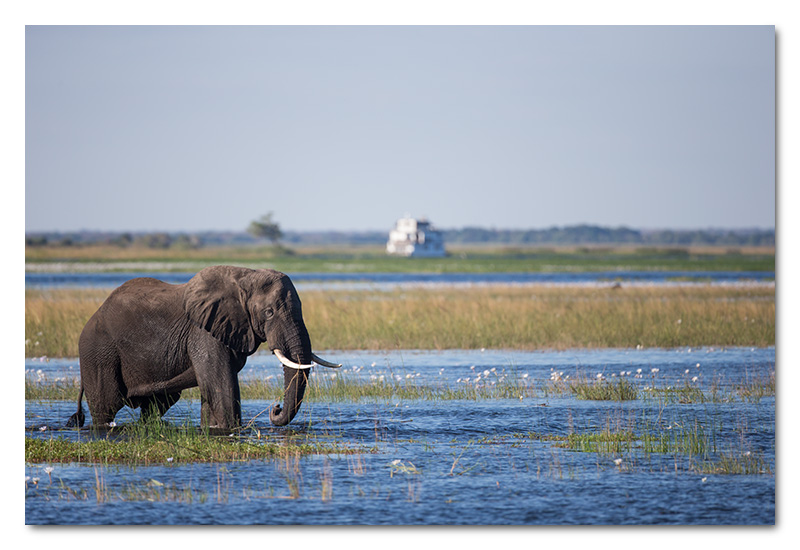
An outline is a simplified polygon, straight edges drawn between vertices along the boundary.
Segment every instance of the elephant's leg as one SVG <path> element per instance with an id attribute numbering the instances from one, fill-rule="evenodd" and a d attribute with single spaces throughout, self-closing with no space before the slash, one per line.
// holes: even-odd
<path id="1" fill-rule="evenodd" d="M 211 389 L 204 394 L 201 387 L 201 425 L 216 428 L 233 428 L 241 425 L 241 406 L 239 398 L 238 381 L 231 400 L 213 389 Z"/>
<path id="2" fill-rule="evenodd" d="M 85 329 L 80 341 L 80 366 L 82 383 L 92 419 L 92 426 L 99 427 L 110 424 L 125 404 L 125 396 L 127 392 L 121 377 L 121 361 L 112 344 L 106 338 L 94 338 L 86 335 Z"/>
<path id="3" fill-rule="evenodd" d="M 151 418 L 160 419 L 172 405 L 174 405 L 180 398 L 181 392 L 173 393 L 160 393 L 143 399 L 141 403 L 141 416 L 142 420 L 148 420 Z"/>
<path id="4" fill-rule="evenodd" d="M 114 419 L 116 415 L 125 405 L 125 400 L 119 392 L 111 392 L 103 393 L 91 400 L 87 399 L 92 420 L 93 427 L 101 427 L 109 425 Z"/>
<path id="5" fill-rule="evenodd" d="M 217 384 L 205 385 L 198 380 L 201 397 L 201 425 L 218 428 L 231 428 L 239 426 L 241 422 L 241 409 L 239 383 L 236 374 L 226 376 L 223 384 L 217 378 Z"/>
<path id="6" fill-rule="evenodd" d="M 204 349 L 202 354 L 198 354 L 193 357 L 193 366 L 201 397 L 201 423 L 205 426 L 223 428 L 231 428 L 241 425 L 241 414 L 240 391 L 238 379 L 238 372 L 245 361 L 236 356 L 228 348 L 220 347 L 211 349 Z"/>

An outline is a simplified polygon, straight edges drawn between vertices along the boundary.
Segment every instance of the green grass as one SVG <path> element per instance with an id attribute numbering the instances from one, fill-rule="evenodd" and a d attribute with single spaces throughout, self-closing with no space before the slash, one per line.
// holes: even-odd
<path id="1" fill-rule="evenodd" d="M 687 455 L 696 456 L 706 456 L 713 442 L 708 439 L 701 424 L 697 424 L 691 429 L 662 430 L 654 434 L 649 432 L 639 435 L 630 430 L 614 431 L 605 430 L 600 432 L 588 433 L 570 433 L 559 446 L 575 451 L 615 454 L 630 453 L 634 451 L 641 451 L 646 453 Z"/>
<path id="2" fill-rule="evenodd" d="M 421 272 L 434 273 L 598 271 L 635 270 L 692 270 L 775 271 L 775 249 L 741 249 L 731 250 L 716 248 L 656 248 L 623 246 L 611 247 L 565 247 L 551 248 L 450 246 L 448 258 L 399 258 L 387 256 L 381 246 L 304 248 L 289 252 L 285 249 L 268 246 L 240 246 L 161 250 L 139 247 L 119 248 L 110 245 L 65 247 L 26 247 L 26 263 L 33 267 L 46 268 L 48 264 L 60 263 L 89 264 L 96 270 L 122 271 L 130 270 L 133 263 L 145 264 L 150 268 L 157 264 L 159 270 L 189 272 L 196 271 L 208 265 L 225 264 L 273 268 L 289 273 L 312 272 Z"/>
<path id="3" fill-rule="evenodd" d="M 714 432 L 709 433 L 704 423 L 695 420 L 694 422 L 675 422 L 654 430 L 644 430 L 642 437 L 642 450 L 649 453 L 674 454 L 679 454 L 695 456 L 707 456 L 711 453 L 716 451 L 716 441 Z"/>
<path id="4" fill-rule="evenodd" d="M 714 459 L 702 461 L 695 467 L 700 473 L 727 475 L 754 475 L 773 474 L 769 464 L 764 458 L 762 454 L 750 451 L 735 451 L 725 453 Z"/>
<path id="5" fill-rule="evenodd" d="M 625 401 L 638 399 L 638 391 L 635 384 L 621 377 L 619 378 L 589 380 L 585 378 L 573 380 L 566 384 L 567 390 L 579 399 L 588 400 L 615 401 Z"/>
<path id="6" fill-rule="evenodd" d="M 197 436 L 186 435 L 179 437 L 175 436 L 161 440 L 148 438 L 144 440 L 130 439 L 113 440 L 109 439 L 101 439 L 89 441 L 74 441 L 63 438 L 44 439 L 34 438 L 25 438 L 25 461 L 32 463 L 49 463 L 82 462 L 108 464 L 156 464 L 200 462 L 220 462 L 243 461 L 281 457 L 286 453 L 313 454 L 339 453 L 346 452 L 331 445 L 298 444 L 287 447 L 281 442 L 256 443 L 242 440 L 230 440 L 223 436 Z"/>
<path id="7" fill-rule="evenodd" d="M 282 458 L 289 456 L 315 454 L 347 454 L 364 451 L 338 445 L 334 442 L 309 440 L 300 435 L 276 440 L 263 439 L 258 432 L 256 440 L 248 434 L 244 437 L 212 434 L 209 430 L 185 426 L 175 426 L 156 420 L 131 422 L 107 433 L 105 437 L 83 441 L 74 441 L 62 437 L 50 438 L 25 438 L 25 461 L 31 463 L 60 463 L 77 462 L 107 464 L 154 464 L 243 461 Z"/>
<path id="8" fill-rule="evenodd" d="M 621 469 L 637 462 L 639 454 L 688 458 L 686 464 L 689 470 L 701 474 L 736 475 L 771 475 L 772 471 L 770 464 L 760 452 L 751 451 L 744 436 L 734 442 L 732 447 L 720 451 L 712 421 L 704 422 L 698 418 L 682 422 L 651 422 L 646 418 L 642 421 L 630 421 L 623 423 L 611 420 L 602 428 L 587 428 L 562 435 L 536 433 L 514 434 L 516 439 L 549 442 L 555 447 L 575 452 L 594 453 L 612 458 L 615 465 Z"/>
<path id="9" fill-rule="evenodd" d="M 595 433 L 571 433 L 567 436 L 565 441 L 559 445 L 574 451 L 618 454 L 630 452 L 638 441 L 638 437 L 632 432 L 628 431 L 613 432 L 606 430 Z"/>
<path id="10" fill-rule="evenodd" d="M 654 422 L 646 417 L 640 419 L 628 418 L 625 422 L 618 418 L 613 419 L 609 416 L 605 425 L 600 429 L 589 427 L 572 431 L 558 440 L 557 446 L 580 452 L 590 452 L 620 455 L 626 453 L 639 452 L 659 454 L 684 455 L 705 457 L 716 450 L 716 441 L 714 433 L 708 433 L 705 423 L 696 419 L 692 422 Z M 541 438 L 540 433 L 534 437 Z"/>
<path id="11" fill-rule="evenodd" d="M 661 403 L 678 403 L 682 404 L 697 403 L 716 403 L 733 400 L 735 397 L 733 392 L 722 392 L 718 386 L 712 384 L 709 389 L 705 391 L 696 385 L 691 384 L 687 382 L 681 385 L 662 387 L 650 387 L 642 394 L 647 398 L 651 398 Z"/>

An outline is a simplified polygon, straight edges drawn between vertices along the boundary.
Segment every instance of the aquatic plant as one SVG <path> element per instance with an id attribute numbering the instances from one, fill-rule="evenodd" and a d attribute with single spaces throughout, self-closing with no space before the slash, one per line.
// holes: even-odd
<path id="1" fill-rule="evenodd" d="M 400 459 L 396 459 L 391 462 L 389 466 L 390 470 L 390 477 L 392 477 L 396 474 L 419 475 L 421 472 L 414 464 L 409 461 L 407 463 Z"/>
<path id="2" fill-rule="evenodd" d="M 619 454 L 632 451 L 635 443 L 640 440 L 633 432 L 625 430 L 617 432 L 613 432 L 609 430 L 605 430 L 597 433 L 570 433 L 564 442 L 556 445 L 577 451 Z"/>
<path id="3" fill-rule="evenodd" d="M 109 430 L 104 436 L 84 441 L 70 440 L 64 437 L 40 438 L 25 437 L 25 461 L 31 463 L 49 463 L 82 462 L 109 464 L 123 463 L 150 464 L 241 461 L 292 457 L 310 454 L 344 454 L 366 452 L 366 449 L 342 446 L 334 442 L 298 437 L 272 441 L 252 438 L 234 433 L 226 435 L 214 435 L 207 429 L 200 429 L 189 426 L 175 426 L 152 419 L 124 424 L 121 428 Z"/>
<path id="4" fill-rule="evenodd" d="M 761 453 L 748 451 L 732 451 L 723 453 L 714 459 L 700 462 L 695 468 L 701 473 L 727 475 L 748 475 L 773 474 L 770 466 Z"/>
<path id="5" fill-rule="evenodd" d="M 728 399 L 733 399 L 733 394 L 722 394 L 717 387 L 712 387 L 711 391 L 706 392 L 696 385 L 687 383 L 682 385 L 672 386 L 670 385 L 661 387 L 651 386 L 646 387 L 642 393 L 646 399 L 654 399 L 666 403 L 678 403 L 682 404 L 701 403 L 711 402 L 712 403 L 721 402 L 727 396 Z"/>
<path id="6" fill-rule="evenodd" d="M 590 380 L 585 377 L 573 378 L 566 383 L 566 390 L 580 399 L 589 400 L 614 401 L 624 401 L 637 399 L 638 395 L 638 391 L 637 386 L 625 378 L 619 377 L 608 379 L 600 372 L 594 380 Z"/>
<path id="7" fill-rule="evenodd" d="M 766 397 L 775 395 L 774 371 L 733 384 L 723 384 L 717 377 L 706 383 L 689 379 L 674 385 L 652 373 L 646 376 L 634 370 L 621 373 L 589 377 L 579 371 L 567 374 L 563 371 L 552 370 L 549 380 L 533 379 L 526 373 L 516 373 L 513 368 L 501 369 L 494 368 L 456 379 L 454 383 L 429 378 L 423 381 L 418 373 L 399 374 L 392 371 L 364 373 L 362 367 L 352 366 L 337 372 L 312 372 L 305 398 L 306 402 L 377 402 L 395 399 L 445 401 L 454 400 L 509 399 L 549 397 L 574 397 L 585 400 L 600 400 L 623 401 L 638 399 L 651 400 L 661 403 L 695 404 L 730 402 L 739 399 L 754 402 Z M 25 377 L 25 400 L 75 400 L 81 381 L 77 376 L 48 377 L 41 372 L 31 371 Z M 272 374 L 264 378 L 244 378 L 240 383 L 240 393 L 243 400 L 280 401 L 283 390 L 280 380 Z M 181 401 L 198 401 L 201 397 L 196 387 L 182 391 Z"/>
<path id="8" fill-rule="evenodd" d="M 51 379 L 45 374 L 40 371 L 36 372 L 26 373 L 25 380 L 25 400 L 59 400 L 70 401 L 75 400 L 80 390 L 80 380 L 78 376 L 70 376 L 58 377 Z"/>
<path id="9" fill-rule="evenodd" d="M 747 371 L 745 381 L 736 384 L 735 389 L 736 393 L 745 400 L 758 403 L 763 397 L 775 397 L 775 372 L 771 371 L 765 375 L 761 374 L 754 377 Z"/>
<path id="10" fill-rule="evenodd" d="M 144 483 L 128 483 L 115 495 L 105 494 L 106 501 L 116 498 L 123 501 L 132 502 L 140 501 L 155 502 L 175 502 L 187 504 L 196 503 L 204 503 L 208 501 L 209 495 L 207 491 L 193 487 L 190 483 L 179 486 L 173 482 L 168 484 L 153 478 Z"/>

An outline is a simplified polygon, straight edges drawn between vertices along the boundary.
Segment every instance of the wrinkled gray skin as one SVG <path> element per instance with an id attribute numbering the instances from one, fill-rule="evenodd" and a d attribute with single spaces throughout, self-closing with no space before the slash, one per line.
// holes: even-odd
<path id="1" fill-rule="evenodd" d="M 248 357 L 265 341 L 270 350 L 278 349 L 296 363 L 310 364 L 312 360 L 311 342 L 303 320 L 300 300 L 292 283 L 286 275 L 272 270 L 254 270 L 229 266 L 214 266 L 202 270 L 186 284 L 173 285 L 151 278 L 132 279 L 113 291 L 83 329 L 79 342 L 81 386 L 77 412 L 68 421 L 67 426 L 83 426 L 85 419 L 81 401 L 85 392 L 94 426 L 108 425 L 123 406 L 141 407 L 143 415 L 162 415 L 179 399 L 182 390 L 198 386 L 201 394 L 201 423 L 208 427 L 231 428 L 241 424 L 241 411 L 238 375 Z M 270 412 L 270 420 L 276 425 L 286 425 L 294 418 L 300 408 L 307 382 L 307 371 L 284 368 L 284 406 L 276 405 Z"/>

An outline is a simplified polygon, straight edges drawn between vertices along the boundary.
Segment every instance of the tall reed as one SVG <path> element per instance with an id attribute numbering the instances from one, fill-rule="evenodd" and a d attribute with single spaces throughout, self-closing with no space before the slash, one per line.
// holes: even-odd
<path id="1" fill-rule="evenodd" d="M 775 293 L 772 287 L 726 287 L 704 286 L 679 287 L 565 288 L 539 286 L 521 287 L 497 287 L 469 288 L 421 288 L 388 292 L 376 291 L 303 291 L 304 315 L 315 349 L 556 349 L 609 347 L 746 346 L 771 346 L 775 344 Z M 78 356 L 77 341 L 84 324 L 102 302 L 109 291 L 91 290 L 26 290 L 26 356 Z"/>
<path id="2" fill-rule="evenodd" d="M 109 290 L 82 289 L 33 290 L 25 290 L 25 344 L 26 356 L 77 357 L 78 339 L 83 327 L 109 294 Z"/>
<path id="3" fill-rule="evenodd" d="M 484 348 L 551 349 L 614 347 L 667 347 L 713 345 L 737 345 L 768 346 L 775 343 L 775 317 L 774 288 L 726 288 L 700 286 L 696 287 L 633 287 L 616 290 L 600 288 L 503 287 L 459 289 L 420 289 L 385 293 L 305 292 L 303 296 L 306 321 L 316 347 L 323 349 L 477 349 Z"/>

